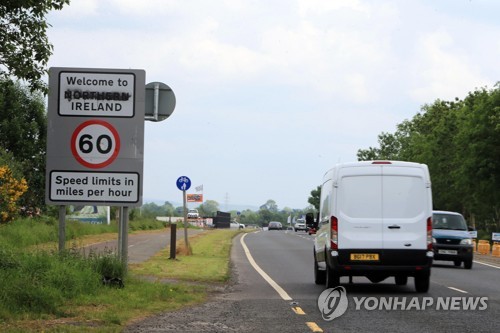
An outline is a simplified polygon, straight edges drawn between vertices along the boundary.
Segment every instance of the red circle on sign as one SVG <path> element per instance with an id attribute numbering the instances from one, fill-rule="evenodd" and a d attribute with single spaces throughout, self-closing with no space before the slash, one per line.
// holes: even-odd
<path id="1" fill-rule="evenodd" d="M 120 140 L 119 135 L 115 128 L 110 124 L 104 121 L 100 120 L 89 120 L 79 125 L 75 130 L 72 135 L 71 142 L 71 150 L 73 155 L 77 161 L 81 164 L 86 167 L 95 169 L 102 168 L 111 164 L 115 160 L 119 153 L 120 147 Z M 109 131 L 112 135 L 114 142 L 114 147 L 113 151 L 109 154 L 105 155 L 105 160 L 101 162 L 97 163 L 93 163 L 82 156 L 82 152 L 78 149 L 78 139 L 82 133 L 82 131 L 88 130 L 91 126 L 100 126 L 104 127 L 104 131 Z"/>

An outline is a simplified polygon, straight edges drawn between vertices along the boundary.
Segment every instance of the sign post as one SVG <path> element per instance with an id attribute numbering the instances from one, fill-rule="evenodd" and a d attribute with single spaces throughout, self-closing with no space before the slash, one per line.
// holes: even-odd
<path id="1" fill-rule="evenodd" d="M 49 71 L 49 84 L 46 177 L 46 203 L 61 206 L 72 204 L 77 205 L 121 206 L 119 250 L 123 261 L 127 263 L 128 206 L 142 206 L 142 184 L 144 143 L 145 85 L 145 71 L 137 69 L 105 69 L 52 67 Z M 60 230 L 59 237 L 64 238 L 64 231 Z M 60 223 L 60 229 L 64 228 L 64 222 Z M 64 241 L 60 239 L 60 248 Z M 64 211 L 60 207 L 60 215 Z"/>
<path id="2" fill-rule="evenodd" d="M 186 252 L 189 256 L 191 253 L 191 249 L 189 245 L 188 239 L 187 226 L 187 209 L 186 196 L 186 192 L 191 186 L 191 181 L 188 177 L 184 176 L 182 176 L 178 178 L 176 183 L 179 190 L 181 190 L 183 194 L 183 208 L 184 230 L 184 238 L 185 242 Z"/>
<path id="3" fill-rule="evenodd" d="M 60 206 L 59 207 L 59 228 L 58 232 L 59 244 L 59 251 L 62 252 L 65 248 L 65 220 L 66 206 L 62 205 Z"/>

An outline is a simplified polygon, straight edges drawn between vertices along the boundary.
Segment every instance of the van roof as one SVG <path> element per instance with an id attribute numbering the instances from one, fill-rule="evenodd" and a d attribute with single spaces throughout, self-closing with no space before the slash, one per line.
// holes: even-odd
<path id="1" fill-rule="evenodd" d="M 415 162 L 402 161 L 388 160 L 371 160 L 369 161 L 363 161 L 351 162 L 339 163 L 335 165 L 324 174 L 324 176 L 330 173 L 334 170 L 337 170 L 342 168 L 365 167 L 371 165 L 381 165 L 389 167 L 415 167 L 428 169 L 427 165 Z"/>
<path id="2" fill-rule="evenodd" d="M 457 212 L 447 211 L 433 210 L 433 215 L 434 213 L 438 214 L 442 214 L 457 215 L 461 215 L 461 214 Z"/>
<path id="3" fill-rule="evenodd" d="M 362 161 L 350 162 L 340 163 L 335 166 L 346 167 L 364 166 L 369 165 L 384 165 L 405 166 L 413 166 L 422 165 L 421 163 L 405 161 L 385 160 L 372 160 L 368 161 Z"/>

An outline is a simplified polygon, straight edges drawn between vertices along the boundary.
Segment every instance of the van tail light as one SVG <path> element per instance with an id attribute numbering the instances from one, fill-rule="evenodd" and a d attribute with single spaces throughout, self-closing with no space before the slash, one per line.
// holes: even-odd
<path id="1" fill-rule="evenodd" d="M 338 220 L 335 216 L 331 216 L 331 232 L 330 236 L 331 246 L 331 250 L 337 250 L 338 248 Z"/>
<path id="2" fill-rule="evenodd" d="M 379 160 L 381 161 L 373 161 L 372 164 L 392 164 L 392 163 L 391 161 L 387 161 L 383 160 L 385 161 Z"/>
<path id="3" fill-rule="evenodd" d="M 428 217 L 427 222 L 427 248 L 429 251 L 432 250 L 433 245 L 432 238 L 432 218 L 430 217 Z"/>

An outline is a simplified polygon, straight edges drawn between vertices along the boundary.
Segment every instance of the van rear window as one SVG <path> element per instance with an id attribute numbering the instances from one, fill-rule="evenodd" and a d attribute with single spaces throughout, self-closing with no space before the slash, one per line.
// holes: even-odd
<path id="1" fill-rule="evenodd" d="M 422 178 L 406 176 L 383 176 L 373 175 L 359 176 L 352 177 L 343 177 L 341 181 L 340 191 L 338 200 L 340 211 L 344 214 L 353 218 L 404 218 L 415 217 L 425 211 L 427 203 L 426 187 Z"/>
<path id="2" fill-rule="evenodd" d="M 340 191 L 338 199 L 339 208 L 342 213 L 353 218 L 382 218 L 381 183 L 381 177 L 368 175 L 364 176 L 351 176 L 343 177 L 339 189 Z"/>
<path id="3" fill-rule="evenodd" d="M 383 181 L 384 199 L 384 203 L 383 212 L 384 218 L 408 218 L 417 216 L 426 210 L 428 197 L 426 193 L 427 189 L 422 178 L 407 176 L 385 176 Z"/>

